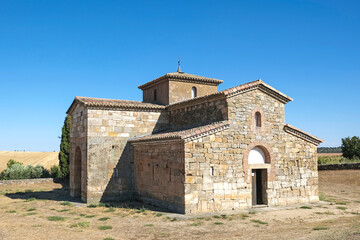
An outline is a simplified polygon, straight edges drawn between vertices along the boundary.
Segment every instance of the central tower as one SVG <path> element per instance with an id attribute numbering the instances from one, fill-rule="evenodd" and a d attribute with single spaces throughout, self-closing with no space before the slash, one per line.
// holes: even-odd
<path id="1" fill-rule="evenodd" d="M 137 87 L 143 91 L 143 102 L 160 104 L 163 105 L 167 105 L 186 100 L 197 97 L 206 96 L 204 95 L 212 94 L 217 92 L 217 86 L 224 81 L 221 80 L 199 76 L 182 72 L 179 67 L 178 72 L 168 73 L 158 78 Z"/>

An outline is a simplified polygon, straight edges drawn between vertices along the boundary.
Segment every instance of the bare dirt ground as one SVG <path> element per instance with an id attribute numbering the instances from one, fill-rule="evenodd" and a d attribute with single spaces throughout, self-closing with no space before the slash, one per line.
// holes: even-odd
<path id="1" fill-rule="evenodd" d="M 141 204 L 118 207 L 105 207 L 99 206 L 91 208 L 70 198 L 67 189 L 58 184 L 0 186 L 0 239 L 161 239 L 302 239 L 360 239 L 360 170 L 345 170 L 341 171 L 319 171 L 320 198 L 324 201 L 317 204 L 311 204 L 274 208 L 256 208 L 249 211 L 226 212 L 218 214 L 206 214 L 194 216 L 186 216 L 178 214 L 174 214 L 143 208 Z"/>
<path id="2" fill-rule="evenodd" d="M 38 164 L 42 165 L 44 168 L 49 169 L 54 165 L 58 165 L 59 160 L 58 159 L 58 153 L 60 152 L 28 152 L 6 151 L 0 151 L 0 171 L 3 171 L 7 166 L 7 162 L 11 159 L 22 163 L 25 165 L 34 165 L 34 166 Z"/>

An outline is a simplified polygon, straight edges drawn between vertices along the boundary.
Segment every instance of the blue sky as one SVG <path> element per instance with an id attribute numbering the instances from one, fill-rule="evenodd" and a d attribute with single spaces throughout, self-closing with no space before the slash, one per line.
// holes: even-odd
<path id="1" fill-rule="evenodd" d="M 359 104 L 360 72 L 360 1 L 304 0 L 218 1 L 75 1 L 2 0 L 0 4 L 0 111 L 0 150 L 58 151 L 59 147 L 59 138 L 66 111 L 75 96 L 141 100 L 142 96 L 137 86 L 169 72 L 176 71 L 178 56 L 182 57 L 182 70 L 185 72 L 224 80 L 220 90 L 261 78 L 266 82 L 295 100 L 286 105 L 286 122 L 325 140 L 321 146 L 339 146 L 343 137 L 360 135 L 360 108 Z"/>

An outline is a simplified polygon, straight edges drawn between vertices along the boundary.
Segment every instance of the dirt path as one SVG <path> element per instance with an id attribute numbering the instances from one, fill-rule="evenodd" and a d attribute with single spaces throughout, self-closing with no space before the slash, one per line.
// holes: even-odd
<path id="1" fill-rule="evenodd" d="M 68 191 L 61 188 L 60 184 L 49 184 L 21 186 L 0 186 L 0 239 L 143 239 L 278 239 L 360 239 L 360 170 L 345 170 L 343 171 L 325 171 L 319 172 L 320 195 L 325 202 L 312 205 L 303 205 L 275 208 L 254 209 L 250 211 L 228 212 L 216 215 L 207 214 L 195 216 L 188 216 L 166 213 L 142 208 L 140 204 L 129 207 L 98 207 L 90 208 L 69 198 Z"/>

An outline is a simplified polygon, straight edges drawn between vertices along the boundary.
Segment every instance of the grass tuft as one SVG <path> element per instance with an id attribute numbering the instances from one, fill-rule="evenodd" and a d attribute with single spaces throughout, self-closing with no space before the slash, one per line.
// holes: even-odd
<path id="1" fill-rule="evenodd" d="M 246 214 L 242 214 L 241 217 L 243 220 L 249 217 L 250 216 Z"/>
<path id="2" fill-rule="evenodd" d="M 315 212 L 315 214 L 322 215 L 336 215 L 332 212 L 328 211 L 324 212 Z"/>
<path id="3" fill-rule="evenodd" d="M 346 210 L 347 208 L 348 207 L 343 207 L 340 206 L 336 207 L 337 209 L 342 210 Z"/>
<path id="4" fill-rule="evenodd" d="M 72 206 L 72 204 L 70 202 L 66 201 L 61 203 L 60 204 L 60 205 L 65 206 Z"/>
<path id="5" fill-rule="evenodd" d="M 86 207 L 91 208 L 95 208 L 99 206 L 96 204 L 91 204 Z"/>
<path id="6" fill-rule="evenodd" d="M 225 223 L 219 222 L 214 222 L 215 225 L 223 225 Z"/>
<path id="7" fill-rule="evenodd" d="M 98 215 L 89 215 L 85 216 L 85 218 L 93 218 L 97 216 Z M 81 216 L 81 215 L 80 214 L 80 216 Z"/>
<path id="8" fill-rule="evenodd" d="M 260 220 L 256 220 L 254 219 L 250 221 L 252 222 L 264 225 L 265 224 L 269 224 L 266 222 L 264 222 Z"/>
<path id="9" fill-rule="evenodd" d="M 110 217 L 104 217 L 102 218 L 97 219 L 100 221 L 108 221 L 106 220 L 110 219 Z"/>
<path id="10" fill-rule="evenodd" d="M 107 237 L 102 240 L 114 240 L 116 239 L 109 237 Z"/>
<path id="11" fill-rule="evenodd" d="M 324 227 L 320 226 L 321 227 L 314 227 L 313 230 L 328 230 L 329 228 L 328 227 Z"/>
<path id="12" fill-rule="evenodd" d="M 35 211 L 37 209 L 33 208 L 31 208 L 27 210 L 28 212 Z"/>
<path id="13" fill-rule="evenodd" d="M 143 226 L 147 227 L 151 227 L 155 225 L 152 224 L 147 224 Z"/>
<path id="14" fill-rule="evenodd" d="M 164 214 L 158 213 L 154 216 L 159 217 L 160 217 Z"/>
<path id="15" fill-rule="evenodd" d="M 25 215 L 27 216 L 36 215 L 38 213 L 34 212 L 30 212 Z"/>
<path id="16" fill-rule="evenodd" d="M 69 209 L 63 209 L 61 210 L 56 211 L 58 212 L 66 212 L 71 210 Z"/>
<path id="17" fill-rule="evenodd" d="M 105 213 L 110 212 L 115 212 L 115 208 L 111 207 L 107 208 L 109 209 L 104 210 Z"/>
<path id="18" fill-rule="evenodd" d="M 304 209 L 312 209 L 312 207 L 306 206 L 302 206 L 299 208 Z"/>
<path id="19" fill-rule="evenodd" d="M 10 211 L 6 211 L 6 213 L 16 213 L 16 211 L 14 210 L 8 210 Z"/>
<path id="20" fill-rule="evenodd" d="M 145 206 L 142 207 L 139 209 L 134 212 L 136 213 L 144 213 L 146 210 L 147 209 L 143 207 Z"/>
<path id="21" fill-rule="evenodd" d="M 189 225 L 191 226 L 199 226 L 203 224 L 203 222 L 194 222 Z"/>
<path id="22" fill-rule="evenodd" d="M 76 227 L 82 228 L 86 228 L 90 226 L 90 222 L 80 222 L 78 223 L 73 224 L 69 227 L 73 228 Z"/>
<path id="23" fill-rule="evenodd" d="M 98 229 L 101 230 L 107 230 L 112 229 L 112 226 L 106 225 L 101 225 L 103 226 L 98 226 Z"/>
<path id="24" fill-rule="evenodd" d="M 65 217 L 57 216 L 50 216 L 46 218 L 50 221 L 64 221 L 65 219 Z"/>

